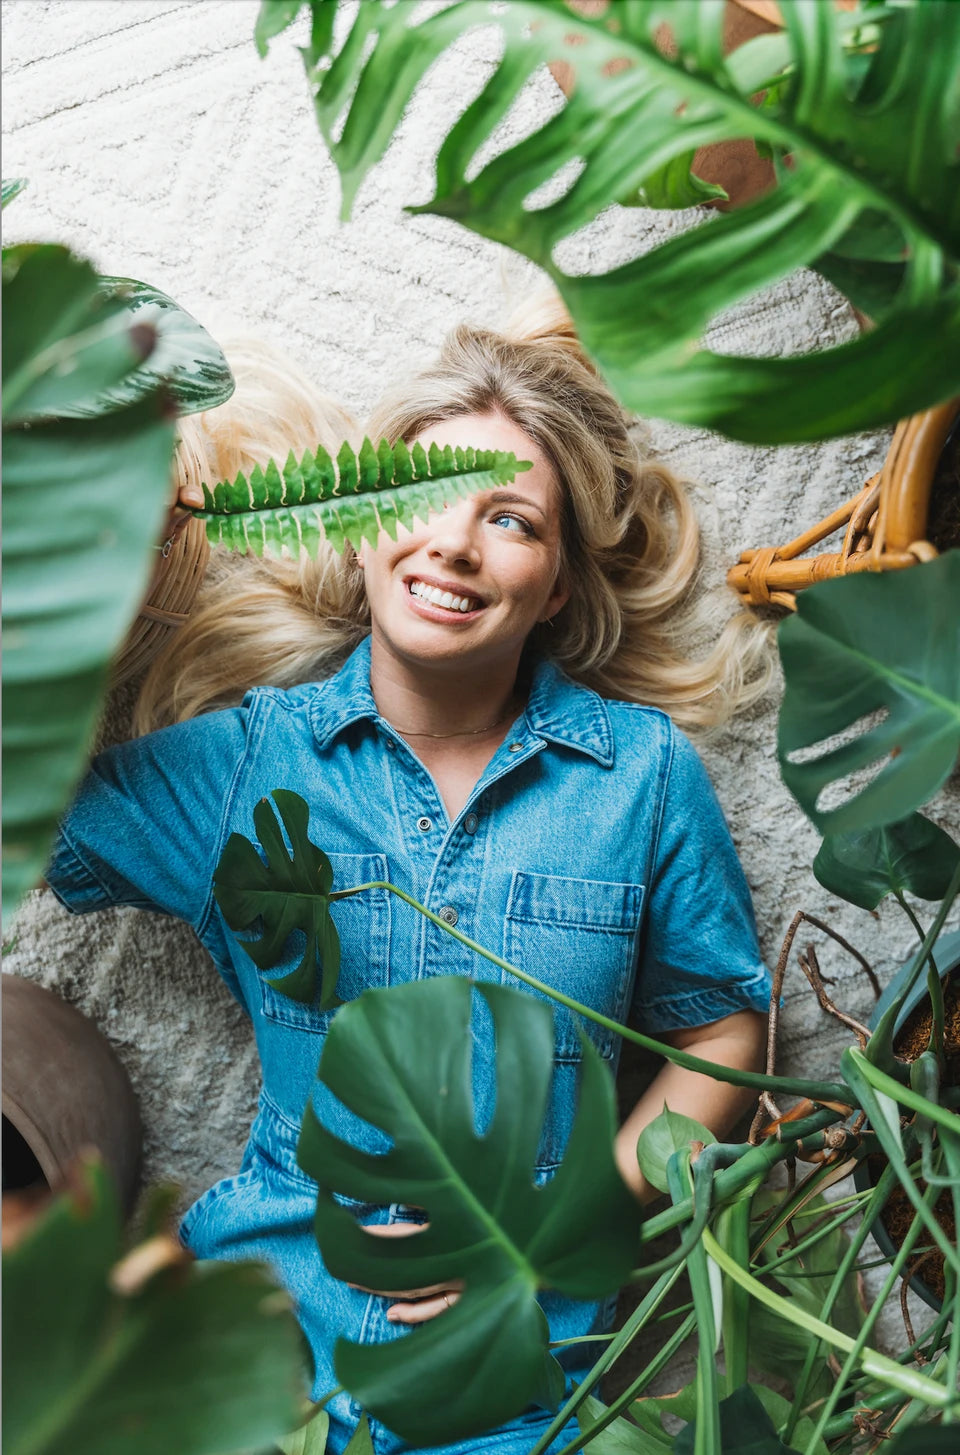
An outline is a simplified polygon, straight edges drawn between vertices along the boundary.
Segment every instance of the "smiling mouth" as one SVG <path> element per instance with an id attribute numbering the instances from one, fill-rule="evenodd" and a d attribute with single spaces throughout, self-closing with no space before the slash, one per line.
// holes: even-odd
<path id="1" fill-rule="evenodd" d="M 459 614 L 466 614 L 480 609 L 484 603 L 477 598 L 451 593 L 417 580 L 408 583 L 408 590 L 411 595 L 434 606 Z"/>

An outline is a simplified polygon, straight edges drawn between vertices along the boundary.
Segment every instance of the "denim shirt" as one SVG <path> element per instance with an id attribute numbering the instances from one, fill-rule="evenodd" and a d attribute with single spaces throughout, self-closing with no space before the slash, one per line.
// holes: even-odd
<path id="1" fill-rule="evenodd" d="M 65 905 L 78 913 L 124 903 L 188 920 L 253 1022 L 264 1074 L 260 1108 L 241 1171 L 204 1194 L 186 1217 L 181 1234 L 200 1256 L 265 1256 L 295 1293 L 317 1364 L 316 1398 L 334 1386 L 329 1353 L 336 1330 L 356 1339 L 398 1336 L 382 1315 L 390 1300 L 369 1298 L 325 1277 L 309 1227 L 315 1187 L 296 1166 L 296 1138 L 308 1097 L 331 1130 L 372 1150 L 389 1145 L 314 1082 L 331 1013 L 292 1000 L 267 984 L 299 963 L 303 937 L 280 966 L 261 973 L 226 926 L 212 893 L 213 870 L 231 832 L 254 839 L 253 808 L 271 789 L 292 788 L 310 805 L 310 835 L 332 861 L 335 889 L 377 880 L 394 883 L 505 960 L 617 1020 L 628 1018 L 648 1033 L 702 1025 L 744 1008 L 768 1009 L 771 980 L 759 954 L 749 892 L 713 789 L 694 749 L 661 711 L 599 697 L 543 659 L 535 665 L 528 702 L 452 822 L 429 772 L 377 710 L 369 685 L 369 638 L 332 678 L 293 689 L 254 688 L 238 708 L 211 713 L 109 750 L 96 759 L 66 819 L 47 881 Z M 343 949 L 338 995 L 347 1001 L 365 989 L 452 973 L 519 984 L 388 892 L 377 888 L 331 906 Z M 556 1066 L 552 1096 L 539 1150 L 537 1178 L 548 1178 L 563 1153 L 575 1109 L 579 1042 L 575 1015 L 561 1009 L 556 1013 Z M 478 1126 L 489 1116 L 495 1080 L 492 1035 L 480 1007 L 472 1039 Z M 545 1296 L 554 1338 L 572 1337 L 596 1327 L 597 1307 Z M 584 1028 L 614 1070 L 620 1039 L 588 1021 Z M 357 1207 L 365 1222 L 400 1214 Z"/>

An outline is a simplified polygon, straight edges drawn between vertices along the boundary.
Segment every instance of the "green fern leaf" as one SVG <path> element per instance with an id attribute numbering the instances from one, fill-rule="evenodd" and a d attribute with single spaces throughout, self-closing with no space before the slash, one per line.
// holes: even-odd
<path id="1" fill-rule="evenodd" d="M 418 441 L 410 451 L 402 441 L 392 447 L 383 439 L 376 448 L 366 437 L 358 454 L 344 441 L 334 461 L 321 445 L 298 461 L 291 452 L 282 468 L 273 460 L 246 475 L 241 471 L 234 480 L 202 485 L 205 507 L 193 513 L 205 521 L 208 539 L 213 543 L 244 554 L 300 555 L 304 551 L 313 558 L 324 538 L 341 554 L 348 545 L 357 550 L 364 541 L 374 546 L 381 529 L 396 541 L 398 524 L 407 528 L 445 505 L 476 492 L 507 484 L 532 465 L 509 452 L 431 444 L 426 452 Z"/>

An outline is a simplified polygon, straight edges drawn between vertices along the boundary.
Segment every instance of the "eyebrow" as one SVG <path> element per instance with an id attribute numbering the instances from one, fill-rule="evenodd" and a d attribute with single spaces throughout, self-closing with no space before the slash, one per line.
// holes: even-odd
<path id="1" fill-rule="evenodd" d="M 508 491 L 500 489 L 484 493 L 484 497 L 489 504 L 520 504 L 536 511 L 546 518 L 546 513 L 542 507 L 528 497 Z"/>

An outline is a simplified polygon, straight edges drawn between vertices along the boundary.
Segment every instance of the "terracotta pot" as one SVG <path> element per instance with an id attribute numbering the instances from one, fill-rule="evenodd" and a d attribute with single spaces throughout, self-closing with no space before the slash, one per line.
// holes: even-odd
<path id="1" fill-rule="evenodd" d="M 96 1147 L 114 1174 L 122 1204 L 129 1213 L 136 1193 L 142 1136 L 138 1105 L 128 1077 L 106 1038 L 88 1018 L 40 985 L 13 975 L 2 974 L 3 1116 L 14 1155 L 21 1137 L 45 1182 L 54 1189 L 62 1181 L 72 1160 L 83 1147 Z"/>

